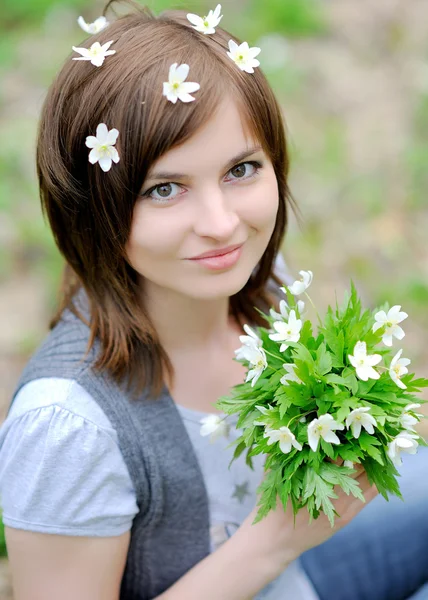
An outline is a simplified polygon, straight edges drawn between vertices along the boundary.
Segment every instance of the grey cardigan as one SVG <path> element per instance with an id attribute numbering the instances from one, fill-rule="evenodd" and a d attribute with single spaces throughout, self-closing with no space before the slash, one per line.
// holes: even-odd
<path id="1" fill-rule="evenodd" d="M 208 500 L 203 478 L 194 450 L 178 411 L 166 387 L 158 399 L 153 400 L 144 393 L 136 400 L 131 400 L 128 394 L 106 374 L 96 373 L 93 368 L 97 347 L 82 361 L 87 347 L 89 328 L 69 311 L 65 311 L 62 319 L 48 335 L 27 364 L 17 385 L 14 396 L 29 381 L 45 377 L 73 378 L 95 399 L 110 420 L 118 435 L 120 449 L 134 485 L 139 512 L 133 520 L 130 545 L 120 595 L 120 600 L 150 600 L 167 589 L 191 568 L 210 553 Z"/>

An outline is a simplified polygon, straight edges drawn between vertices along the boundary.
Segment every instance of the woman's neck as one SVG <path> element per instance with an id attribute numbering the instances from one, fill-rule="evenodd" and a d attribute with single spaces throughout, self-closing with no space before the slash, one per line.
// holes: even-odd
<path id="1" fill-rule="evenodd" d="M 203 351 L 208 353 L 222 347 L 226 344 L 230 344 L 231 329 L 240 333 L 240 329 L 229 313 L 229 298 L 218 298 L 210 300 L 204 300 L 183 296 L 165 288 L 160 289 L 150 284 L 144 289 L 144 304 L 148 313 L 157 332 L 161 343 L 168 353 L 182 352 Z"/>

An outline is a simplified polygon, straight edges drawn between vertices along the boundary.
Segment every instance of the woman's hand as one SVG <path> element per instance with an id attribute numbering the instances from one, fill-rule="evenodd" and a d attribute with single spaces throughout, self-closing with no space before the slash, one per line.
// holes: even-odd
<path id="1" fill-rule="evenodd" d="M 336 510 L 340 516 L 336 517 L 334 527 L 332 527 L 326 515 L 322 512 L 318 518 L 309 523 L 309 515 L 306 509 L 300 510 L 294 519 L 291 503 L 289 503 L 285 512 L 279 498 L 276 510 L 272 511 L 261 521 L 254 525 L 252 525 L 257 513 L 257 507 L 253 510 L 244 522 L 236 534 L 242 537 L 245 544 L 252 545 L 259 561 L 266 564 L 266 568 L 271 568 L 279 575 L 291 561 L 295 559 L 307 550 L 322 543 L 350 522 L 378 493 L 377 488 L 370 485 L 366 474 L 362 466 L 356 465 L 356 471 L 353 475 L 357 480 L 367 503 L 365 503 L 351 495 L 346 495 L 340 486 L 335 486 L 335 491 L 338 497 L 333 503 Z"/>

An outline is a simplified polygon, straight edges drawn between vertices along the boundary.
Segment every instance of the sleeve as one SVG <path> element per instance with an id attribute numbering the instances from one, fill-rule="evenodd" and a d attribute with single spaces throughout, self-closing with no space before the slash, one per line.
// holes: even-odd
<path id="1" fill-rule="evenodd" d="M 118 445 L 110 432 L 99 427 L 83 417 L 57 405 L 51 405 L 27 411 L 18 417 L 5 422 L 0 430 L 0 501 L 3 511 L 3 520 L 6 526 L 37 532 L 66 535 L 87 536 L 117 536 L 129 530 L 138 511 L 133 485 Z"/>

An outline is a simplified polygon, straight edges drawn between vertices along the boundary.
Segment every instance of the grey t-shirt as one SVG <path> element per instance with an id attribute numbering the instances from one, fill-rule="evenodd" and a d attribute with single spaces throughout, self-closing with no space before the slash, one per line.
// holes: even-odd
<path id="1" fill-rule="evenodd" d="M 131 529 L 132 521 L 138 510 L 135 493 L 130 476 L 120 451 L 116 432 L 102 409 L 82 387 L 72 380 L 52 378 L 44 378 L 27 383 L 19 392 L 5 421 L 0 429 L 0 496 L 4 523 L 9 527 L 51 534 L 95 536 L 117 536 Z M 200 435 L 200 420 L 207 414 L 177 406 L 200 464 L 209 499 L 211 550 L 215 550 L 234 533 L 255 505 L 257 488 L 263 476 L 263 456 L 255 457 L 253 472 L 246 464 L 243 455 L 229 467 L 233 449 L 228 445 L 239 434 L 232 424 L 228 438 L 219 438 L 213 443 L 206 437 Z M 316 600 L 318 597 L 298 561 L 294 561 L 282 575 L 258 594 L 257 600 Z"/>

